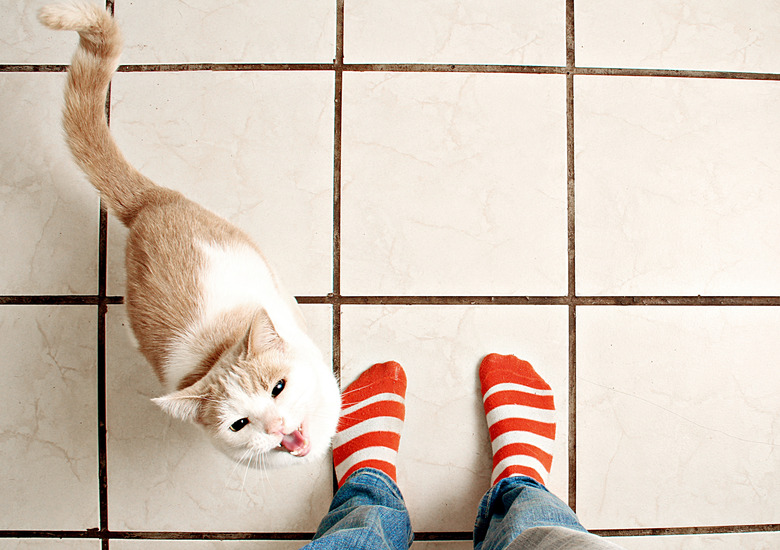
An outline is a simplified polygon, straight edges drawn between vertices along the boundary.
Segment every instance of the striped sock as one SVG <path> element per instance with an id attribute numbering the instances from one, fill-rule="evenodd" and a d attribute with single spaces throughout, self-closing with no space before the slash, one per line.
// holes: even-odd
<path id="1" fill-rule="evenodd" d="M 491 481 L 492 485 L 507 477 L 522 475 L 533 478 L 546 485 L 552 462 L 552 453 L 556 430 L 553 394 L 548 384 L 538 375 L 530 364 L 511 355 L 490 354 L 484 359 L 480 368 L 483 401 L 493 452 L 493 466 Z"/>
<path id="2" fill-rule="evenodd" d="M 350 475 L 359 469 L 368 467 L 380 470 L 396 481 L 396 457 L 400 442 L 400 434 L 405 416 L 404 400 L 406 389 L 406 375 L 399 363 L 391 362 L 376 364 L 361 374 L 359 378 L 344 390 L 342 410 L 338 431 L 333 440 L 333 459 L 339 488 Z"/>

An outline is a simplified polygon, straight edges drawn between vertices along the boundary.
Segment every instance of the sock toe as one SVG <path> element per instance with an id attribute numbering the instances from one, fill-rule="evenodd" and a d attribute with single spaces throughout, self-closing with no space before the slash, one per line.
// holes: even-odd
<path id="1" fill-rule="evenodd" d="M 339 487 L 353 473 L 362 468 L 373 468 L 383 471 L 395 481 L 396 477 L 395 461 L 400 442 L 400 434 L 405 416 L 406 375 L 402 367 L 393 361 L 374 365 L 365 371 L 343 391 L 342 413 L 338 431 L 334 438 L 333 458 Z"/>
<path id="2" fill-rule="evenodd" d="M 493 452 L 493 469 L 491 477 L 493 485 L 505 477 L 520 475 L 532 477 L 545 484 L 550 471 L 552 460 L 552 449 L 555 437 L 555 411 L 553 395 L 550 387 L 529 363 L 511 355 L 489 354 L 481 363 L 479 373 L 482 387 L 483 403 L 489 430 Z"/>

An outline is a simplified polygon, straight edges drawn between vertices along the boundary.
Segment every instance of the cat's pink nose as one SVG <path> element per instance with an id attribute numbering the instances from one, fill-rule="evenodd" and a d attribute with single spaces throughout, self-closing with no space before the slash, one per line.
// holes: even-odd
<path id="1" fill-rule="evenodd" d="M 284 424 L 281 418 L 276 418 L 266 422 L 266 432 L 270 435 L 284 435 Z"/>

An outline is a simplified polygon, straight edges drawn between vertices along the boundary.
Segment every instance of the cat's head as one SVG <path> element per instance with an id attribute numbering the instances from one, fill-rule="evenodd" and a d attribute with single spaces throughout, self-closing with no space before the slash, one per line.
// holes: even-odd
<path id="1" fill-rule="evenodd" d="M 165 411 L 180 419 L 194 422 L 204 428 L 217 448 L 236 461 L 256 466 L 279 466 L 318 458 L 327 451 L 336 429 L 340 408 L 340 392 L 330 369 L 324 363 L 318 351 L 307 337 L 295 339 L 281 339 L 265 312 L 256 315 L 244 337 L 222 355 L 206 376 L 190 386 L 154 400 Z"/>

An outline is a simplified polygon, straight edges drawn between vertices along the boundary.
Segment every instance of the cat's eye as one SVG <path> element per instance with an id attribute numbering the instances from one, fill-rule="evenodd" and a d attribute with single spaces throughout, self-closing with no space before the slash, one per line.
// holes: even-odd
<path id="1" fill-rule="evenodd" d="M 272 397 L 275 398 L 284 390 L 286 383 L 285 379 L 280 379 L 272 389 L 271 392 Z"/>
<path id="2" fill-rule="evenodd" d="M 231 431 L 236 432 L 240 431 L 240 430 L 250 423 L 248 418 L 243 418 L 234 422 L 229 428 Z"/>

